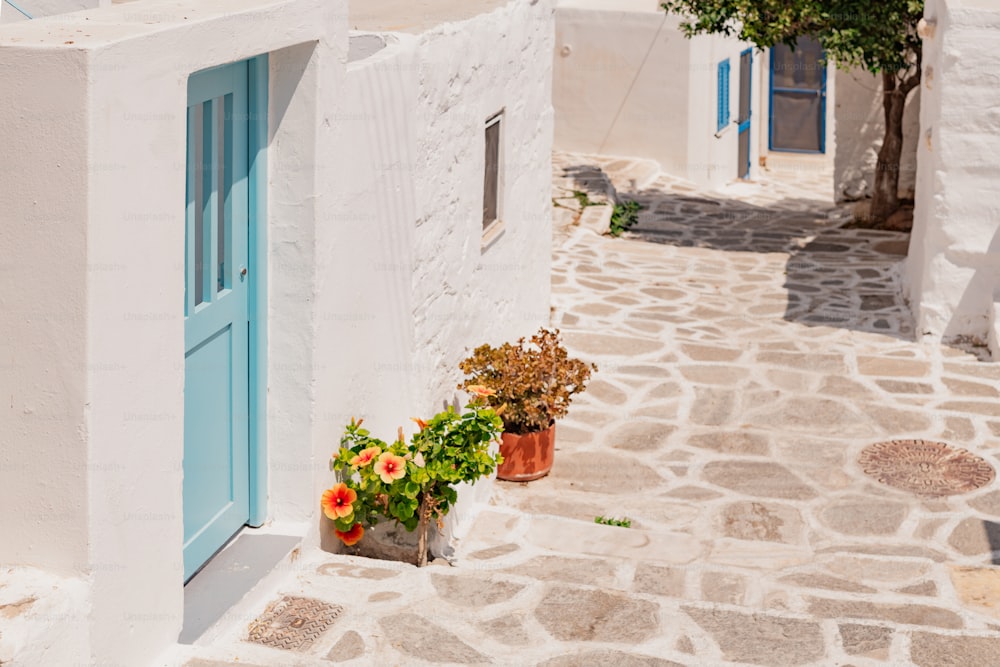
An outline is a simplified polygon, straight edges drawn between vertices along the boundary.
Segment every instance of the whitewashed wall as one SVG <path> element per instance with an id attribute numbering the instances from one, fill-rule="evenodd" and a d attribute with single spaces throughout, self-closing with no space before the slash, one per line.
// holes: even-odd
<path id="1" fill-rule="evenodd" d="M 739 111 L 740 71 L 740 53 L 749 46 L 736 40 L 715 35 L 703 35 L 688 40 L 690 44 L 688 95 L 687 149 L 686 177 L 694 183 L 709 187 L 719 187 L 738 179 L 741 170 L 738 165 L 738 127 L 736 121 Z M 750 150 L 751 178 L 758 173 L 758 154 L 756 140 L 767 127 L 762 119 L 766 118 L 754 104 L 754 90 L 766 85 L 766 80 L 762 80 L 751 67 L 751 125 Z M 717 124 L 717 64 L 727 59 L 730 64 L 730 88 L 729 92 L 730 122 L 720 131 Z M 755 52 L 755 63 L 762 55 Z M 686 175 L 679 170 L 677 175 Z"/>
<path id="2" fill-rule="evenodd" d="M 884 117 L 881 79 L 860 69 L 848 71 L 833 70 L 828 80 L 837 94 L 834 114 L 836 133 L 836 146 L 834 162 L 834 188 L 836 201 L 851 201 L 871 196 L 877 155 L 884 138 Z M 911 93 L 905 108 L 903 127 L 903 148 L 900 164 L 899 191 L 901 196 L 913 198 L 916 179 L 921 90 L 917 89 Z"/>
<path id="3" fill-rule="evenodd" d="M 413 250 L 413 311 L 415 346 L 413 360 L 420 374 L 415 388 L 419 414 L 433 414 L 456 395 L 455 387 L 463 376 L 457 364 L 481 343 L 497 344 L 530 334 L 549 322 L 551 235 L 551 156 L 553 139 L 552 62 L 555 26 L 553 1 L 519 0 L 459 24 L 446 24 L 422 34 L 418 51 L 420 89 L 416 109 L 418 128 L 414 167 L 416 219 Z M 486 120 L 503 110 L 501 144 L 500 236 L 484 247 L 482 223 Z M 463 494 L 450 519 L 450 529 L 460 538 L 472 511 Z M 488 499 L 489 479 L 476 484 L 477 500 Z"/>
<path id="4" fill-rule="evenodd" d="M 412 433 L 409 416 L 427 417 L 461 398 L 455 388 L 462 376 L 457 364 L 476 346 L 485 342 L 496 344 L 530 334 L 549 321 L 551 216 L 551 154 L 552 144 L 551 57 L 555 18 L 551 2 L 516 1 L 463 21 L 446 22 L 414 34 L 383 35 L 384 48 L 378 49 L 378 35 L 354 34 L 356 60 L 347 68 L 347 106 L 334 150 L 353 159 L 343 161 L 340 174 L 346 186 L 336 188 L 342 211 L 320 251 L 321 258 L 347 251 L 356 258 L 333 262 L 328 281 L 350 285 L 349 291 L 326 290 L 320 295 L 321 303 L 350 299 L 344 306 L 319 307 L 335 323 L 342 313 L 355 321 L 319 338 L 344 342 L 321 353 L 331 360 L 319 364 L 339 371 L 319 380 L 321 403 L 339 407 L 318 425 L 319 441 L 336 442 L 350 414 L 371 415 L 374 433 L 391 439 L 398 425 Z M 484 247 L 482 224 L 485 120 L 503 110 L 501 235 Z M 486 500 L 491 483 L 484 479 L 471 495 L 467 490 L 449 518 L 447 538 L 437 541 L 439 551 L 448 551 L 451 534 L 460 537 L 477 501 Z M 379 396 L 393 396 L 393 410 L 372 411 Z M 357 354 L 377 342 L 377 355 Z M 319 486 L 329 483 L 329 475 L 320 477 Z"/>
<path id="5" fill-rule="evenodd" d="M 475 344 L 513 339 L 547 322 L 549 297 L 552 5 L 544 0 L 514 0 L 485 14 L 413 35 L 386 35 L 384 48 L 371 38 L 348 65 L 347 8 L 315 0 L 144 0 L 140 15 L 130 3 L 0 28 L 0 85 L 8 99 L 0 109 L 0 140 L 6 149 L 0 165 L 0 308 L 0 388 L 12 407 L 0 416 L 0 562 L 41 591 L 52 576 L 68 583 L 38 604 L 54 613 L 39 618 L 33 631 L 3 632 L 0 658 L 26 660 L 72 653 L 84 663 L 144 664 L 176 640 L 182 624 L 183 284 L 186 81 L 191 72 L 265 53 L 270 53 L 267 252 L 268 344 L 267 450 L 269 522 L 320 543 L 319 491 L 332 481 L 326 465 L 350 416 L 367 417 L 374 431 L 389 439 L 410 416 L 430 414 L 455 397 L 459 361 Z M 487 116 L 505 109 L 503 234 L 482 248 L 483 127 Z M 57 618 L 86 620 L 82 634 L 59 633 Z M 467 500 L 455 515 L 458 525 L 471 507 Z"/>
<path id="6" fill-rule="evenodd" d="M 553 80 L 553 103 L 556 115 L 555 147 L 564 151 L 641 157 L 656 160 L 666 172 L 708 187 L 717 187 L 738 178 L 737 130 L 734 123 L 719 133 L 716 122 L 716 83 L 718 62 L 730 59 L 730 108 L 733 121 L 737 117 L 739 96 L 739 55 L 746 46 L 734 39 L 708 35 L 688 39 L 680 32 L 680 17 L 666 15 L 655 1 L 560 0 L 557 9 Z M 767 84 L 755 65 L 752 84 L 751 175 L 756 175 L 759 152 L 758 139 L 766 128 L 766 116 L 757 105 L 756 91 Z"/>
<path id="7" fill-rule="evenodd" d="M 553 78 L 553 103 L 556 115 L 555 148 L 565 151 L 651 157 L 660 160 L 664 167 L 673 170 L 686 168 L 686 140 L 688 65 L 690 45 L 677 28 L 679 21 L 664 15 L 655 2 L 587 3 L 562 0 L 557 7 Z"/>
<path id="8" fill-rule="evenodd" d="M 16 4 L 33 18 L 38 18 L 99 7 L 107 7 L 111 5 L 111 0 L 13 0 Z M 22 13 L 6 2 L 0 2 L 0 23 L 24 21 L 28 20 Z"/>
<path id="9" fill-rule="evenodd" d="M 203 1 L 147 0 L 140 15 L 128 4 L 7 25 L 0 32 L 0 76 L 6 100 L 0 112 L 4 150 L 0 196 L 5 270 L 0 276 L 2 357 L 12 364 L 0 383 L 12 407 L 0 419 L 5 466 L 0 471 L 0 504 L 3 508 L 0 563 L 33 566 L 82 581 L 87 589 L 84 608 L 61 608 L 37 622 L 86 616 L 86 642 L 59 632 L 55 641 L 72 641 L 80 663 L 143 664 L 176 640 L 182 623 L 183 312 L 186 79 L 193 71 L 274 51 L 271 76 L 271 223 L 270 441 L 301 465 L 312 461 L 311 368 L 300 366 L 302 345 L 313 350 L 313 228 L 330 212 L 316 196 L 317 107 L 337 113 L 338 63 L 346 51 L 346 20 L 324 20 L 325 4 L 315 0 Z M 297 500 L 304 507 L 303 479 L 287 480 L 272 472 L 272 497 L 279 516 Z M 57 649 L 39 640 L 26 648 L 40 656 Z M 330 84 L 320 101 L 319 72 Z M 312 472 L 302 472 L 308 488 Z"/>
<path id="10" fill-rule="evenodd" d="M 351 41 L 366 37 L 387 43 L 386 47 L 347 66 L 342 108 L 325 117 L 331 129 L 324 140 L 322 153 L 329 156 L 329 170 L 319 171 L 317 186 L 330 201 L 330 213 L 318 228 L 317 259 L 318 263 L 316 377 L 315 471 L 302 506 L 315 519 L 316 499 L 335 479 L 326 466 L 329 456 L 338 449 L 345 424 L 353 417 L 362 418 L 376 436 L 390 441 L 401 424 L 409 433 L 414 427 L 408 418 L 416 415 L 413 318 L 412 313 L 413 238 L 416 218 L 412 166 L 414 161 L 416 80 L 414 76 L 416 39 L 412 35 L 373 36 L 357 35 Z M 324 548 L 336 550 L 340 545 L 324 521 Z"/>
<path id="11" fill-rule="evenodd" d="M 413 251 L 413 316 L 415 323 L 416 362 L 421 371 L 418 388 L 422 411 L 435 410 L 455 396 L 455 386 L 462 376 L 456 365 L 476 346 L 488 341 L 493 344 L 530 334 L 549 321 L 550 276 L 552 107 L 551 102 L 551 57 L 554 29 L 552 3 L 516 2 L 463 23 L 441 26 L 421 35 L 417 53 L 420 90 L 415 111 L 418 125 L 414 171 L 416 222 Z M 485 145 L 484 130 L 487 119 L 503 110 L 501 145 L 501 235 L 487 247 L 483 245 L 482 211 Z"/>
<path id="12" fill-rule="evenodd" d="M 924 18 L 933 24 L 934 35 L 924 39 L 923 75 L 915 218 L 906 270 L 906 286 L 917 320 L 917 332 L 936 337 L 972 336 L 985 341 L 992 325 L 993 302 L 1000 300 L 1000 196 L 996 193 L 1000 175 L 1000 118 L 995 111 L 1000 107 L 1000 8 L 988 0 L 927 0 Z"/>

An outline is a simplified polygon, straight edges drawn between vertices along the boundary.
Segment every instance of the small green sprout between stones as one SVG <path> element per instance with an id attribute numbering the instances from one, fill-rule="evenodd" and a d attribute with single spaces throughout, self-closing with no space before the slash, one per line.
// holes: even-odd
<path id="1" fill-rule="evenodd" d="M 631 521 L 629 518 L 625 517 L 618 519 L 610 517 L 598 516 L 593 520 L 598 524 L 629 528 L 631 527 Z"/>
<path id="2" fill-rule="evenodd" d="M 618 237 L 638 221 L 638 211 L 642 208 L 640 204 L 633 200 L 625 200 L 615 206 L 611 216 L 609 234 L 614 237 Z"/>

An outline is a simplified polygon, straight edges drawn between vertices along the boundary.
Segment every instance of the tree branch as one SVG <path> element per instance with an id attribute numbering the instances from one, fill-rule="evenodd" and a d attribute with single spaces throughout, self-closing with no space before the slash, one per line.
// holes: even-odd
<path id="1" fill-rule="evenodd" d="M 901 84 L 900 88 L 904 98 L 915 88 L 920 84 L 922 73 L 922 52 L 917 50 L 917 59 L 915 65 L 915 72 L 907 77 Z"/>

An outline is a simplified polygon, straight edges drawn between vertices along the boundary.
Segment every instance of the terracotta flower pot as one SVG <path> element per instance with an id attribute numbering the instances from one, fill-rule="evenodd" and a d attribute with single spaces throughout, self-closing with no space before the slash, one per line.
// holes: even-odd
<path id="1" fill-rule="evenodd" d="M 551 426 L 543 431 L 521 434 L 503 433 L 500 449 L 504 461 L 497 469 L 498 479 L 509 481 L 531 481 L 547 475 L 552 469 L 555 444 L 555 422 Z"/>

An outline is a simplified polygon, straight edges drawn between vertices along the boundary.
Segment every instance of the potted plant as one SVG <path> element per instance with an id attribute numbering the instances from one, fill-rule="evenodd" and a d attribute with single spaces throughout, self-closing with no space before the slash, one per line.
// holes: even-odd
<path id="1" fill-rule="evenodd" d="M 329 468 L 340 472 L 343 480 L 322 494 L 322 507 L 325 515 L 334 522 L 335 534 L 348 547 L 362 539 L 366 526 L 371 527 L 383 519 L 393 520 L 410 531 L 418 530 L 418 542 L 415 563 L 420 566 L 426 565 L 428 529 L 432 520 L 441 528 L 443 518 L 457 499 L 454 483 L 472 481 L 491 474 L 502 459 L 489 453 L 490 444 L 497 440 L 502 428 L 502 421 L 486 402 L 488 390 L 480 388 L 461 415 L 451 407 L 428 420 L 413 419 L 421 429 L 407 443 L 401 427 L 396 440 L 390 444 L 374 437 L 352 418 L 341 440 L 341 448 L 331 459 Z"/>
<path id="2" fill-rule="evenodd" d="M 498 478 L 510 481 L 530 481 L 548 474 L 553 464 L 555 436 L 555 421 L 566 414 L 573 396 L 585 389 L 585 384 L 597 366 L 569 357 L 559 338 L 559 330 L 548 330 L 543 327 L 528 340 L 522 336 L 516 344 L 506 343 L 497 348 L 485 344 L 475 349 L 472 355 L 459 364 L 468 377 L 459 387 L 469 392 L 480 385 L 494 392 L 487 398 L 501 416 L 504 428 L 500 452 L 504 460 L 497 470 Z"/>

